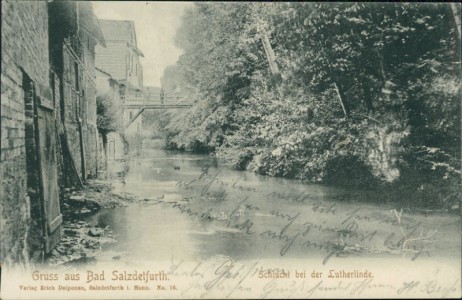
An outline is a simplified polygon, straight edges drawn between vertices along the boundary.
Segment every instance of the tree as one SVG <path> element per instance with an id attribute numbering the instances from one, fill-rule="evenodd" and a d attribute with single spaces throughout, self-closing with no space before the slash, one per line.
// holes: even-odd
<path id="1" fill-rule="evenodd" d="M 108 133 L 113 132 L 121 132 L 123 129 L 123 123 L 122 108 L 118 106 L 112 97 L 108 94 L 103 94 L 96 97 L 97 107 L 97 127 L 99 132 L 103 137 L 103 141 L 106 141 L 106 137 Z"/>
<path id="2" fill-rule="evenodd" d="M 361 3 L 197 3 L 184 17 L 177 35 L 177 43 L 184 51 L 176 67 L 166 71 L 166 82 L 176 86 L 180 84 L 197 95 L 198 101 L 191 110 L 172 114 L 169 123 L 163 127 L 169 134 L 170 146 L 192 151 L 216 151 L 233 166 L 265 174 L 298 178 L 311 181 L 352 184 L 359 183 L 367 187 L 372 182 L 394 182 L 411 185 L 410 191 L 425 182 L 443 181 L 445 187 L 458 185 L 460 142 L 460 51 L 454 51 L 456 34 L 450 4 Z M 413 174 L 419 174 L 420 183 L 411 181 Z"/>

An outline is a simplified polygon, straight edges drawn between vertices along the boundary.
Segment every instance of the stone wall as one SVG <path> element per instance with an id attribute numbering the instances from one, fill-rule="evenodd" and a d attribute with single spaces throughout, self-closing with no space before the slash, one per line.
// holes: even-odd
<path id="1" fill-rule="evenodd" d="M 25 95 L 23 83 L 26 75 L 33 83 L 49 86 L 48 41 L 48 25 L 47 2 L 41 1 L 2 1 L 2 34 L 1 101 L 1 153 L 0 174 L 1 178 L 0 195 L 0 260 L 3 266 L 15 263 L 28 263 L 31 257 L 36 257 L 33 252 L 34 247 L 27 245 L 33 242 L 37 227 L 31 225 L 31 201 L 27 192 L 28 188 L 26 158 L 26 138 Z"/>
<path id="2" fill-rule="evenodd" d="M 44 189 L 40 182 L 52 179 L 62 189 L 75 184 L 79 175 L 83 178 L 96 177 L 98 170 L 98 160 L 101 154 L 98 137 L 96 109 L 95 56 L 94 48 L 96 42 L 83 31 L 78 29 L 76 6 L 74 2 L 20 1 L 2 1 L 1 109 L 0 220 L 0 261 L 3 266 L 20 263 L 25 264 L 40 260 L 43 256 L 43 249 L 42 237 L 47 235 L 43 216 L 51 207 L 51 200 L 46 197 L 43 206 L 40 199 Z M 48 174 L 55 169 L 53 154 L 57 150 L 57 176 L 48 178 L 39 172 L 44 166 L 52 169 L 44 171 Z M 37 133 L 47 141 L 56 138 L 56 149 L 49 149 L 43 142 L 39 147 Z M 39 160 L 38 152 L 50 154 L 51 164 L 45 159 Z M 42 113 L 45 106 L 47 113 L 46 118 L 36 118 Z M 41 97 L 41 108 L 36 109 L 37 96 Z M 81 165 L 84 157 L 86 164 Z M 40 122 L 39 128 L 34 127 Z"/>

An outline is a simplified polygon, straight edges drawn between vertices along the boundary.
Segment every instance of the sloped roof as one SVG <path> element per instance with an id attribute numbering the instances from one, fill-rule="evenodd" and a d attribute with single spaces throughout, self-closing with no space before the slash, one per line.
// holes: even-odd
<path id="1" fill-rule="evenodd" d="M 92 38 L 98 43 L 105 47 L 105 40 L 99 23 L 96 17 L 93 12 L 92 4 L 89 2 L 82 1 L 77 3 L 78 4 L 79 12 L 78 17 L 79 15 L 79 24 L 84 31 Z"/>
<path id="2" fill-rule="evenodd" d="M 100 19 L 99 21 L 104 37 L 108 41 L 124 41 L 131 42 L 131 35 L 134 30 L 134 25 L 133 21 L 125 20 L 106 20 Z"/>
<path id="3" fill-rule="evenodd" d="M 108 77 L 110 78 L 108 79 L 115 81 L 118 85 L 119 83 L 120 82 L 116 79 L 109 73 L 100 68 L 96 67 L 95 68 L 96 71 L 101 73 L 107 76 Z"/>
<path id="4" fill-rule="evenodd" d="M 139 55 L 144 57 L 142 51 L 137 48 L 137 44 L 135 28 L 134 22 L 129 20 L 109 20 L 99 19 L 99 23 L 103 34 L 106 41 L 123 41 L 129 43 L 130 45 Z M 134 36 L 134 43 L 131 43 L 131 37 L 132 33 Z"/>

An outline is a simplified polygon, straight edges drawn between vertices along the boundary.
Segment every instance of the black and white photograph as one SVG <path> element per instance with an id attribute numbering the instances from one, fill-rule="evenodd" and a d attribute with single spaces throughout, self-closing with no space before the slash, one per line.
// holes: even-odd
<path id="1" fill-rule="evenodd" d="M 461 298 L 461 210 L 462 188 L 461 133 L 462 118 L 461 3 L 373 2 L 224 2 L 1 0 L 0 299 L 256 299 Z"/>

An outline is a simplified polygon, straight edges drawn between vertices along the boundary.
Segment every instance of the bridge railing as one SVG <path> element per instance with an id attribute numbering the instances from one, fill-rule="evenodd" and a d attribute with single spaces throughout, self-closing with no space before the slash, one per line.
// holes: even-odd
<path id="1" fill-rule="evenodd" d="M 127 95 L 125 99 L 125 105 L 143 105 L 145 101 L 145 99 L 143 95 Z"/>
<path id="2" fill-rule="evenodd" d="M 148 93 L 150 94 L 145 94 L 141 96 L 130 96 L 126 97 L 125 102 L 125 106 L 132 106 L 155 105 L 166 105 L 187 104 L 191 103 L 183 103 L 185 96 L 183 95 L 171 93 L 170 94 L 166 93 Z"/>
<path id="3" fill-rule="evenodd" d="M 175 94 L 165 94 L 163 95 L 159 93 L 155 93 L 157 94 L 152 94 L 144 95 L 144 97 L 131 97 L 126 99 L 125 102 L 126 104 L 135 105 L 140 105 L 144 104 L 151 105 L 162 105 L 162 104 L 166 105 L 177 104 L 181 103 L 184 98 L 185 100 L 185 95 Z"/>

